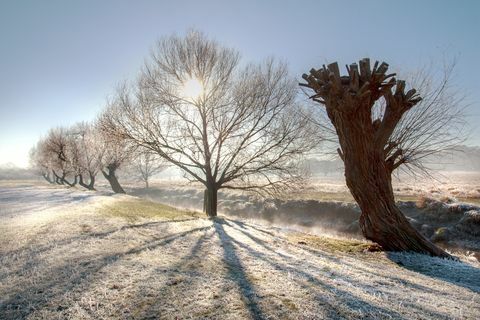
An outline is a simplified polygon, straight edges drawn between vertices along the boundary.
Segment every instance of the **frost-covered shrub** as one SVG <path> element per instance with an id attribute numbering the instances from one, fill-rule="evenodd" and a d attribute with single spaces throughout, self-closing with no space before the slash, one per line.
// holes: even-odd
<path id="1" fill-rule="evenodd" d="M 476 236 L 480 236 L 480 211 L 476 210 L 471 210 L 466 212 L 462 218 L 456 226 L 456 229 L 459 231 L 464 232 L 470 235 Z"/>

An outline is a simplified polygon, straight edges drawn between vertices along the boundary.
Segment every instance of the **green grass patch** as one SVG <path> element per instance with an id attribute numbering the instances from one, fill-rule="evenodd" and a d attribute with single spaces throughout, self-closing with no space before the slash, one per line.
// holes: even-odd
<path id="1" fill-rule="evenodd" d="M 371 243 L 354 240 L 340 239 L 300 234 L 296 234 L 288 237 L 289 241 L 296 244 L 327 251 L 332 252 L 357 253 L 365 252 L 371 247 Z"/>
<path id="2" fill-rule="evenodd" d="M 162 204 L 157 203 L 142 199 L 134 199 L 130 200 L 120 200 L 112 204 L 106 205 L 101 209 L 101 213 L 106 215 L 123 218 L 130 222 L 134 222 L 142 218 L 153 219 L 176 220 L 182 220 L 188 218 L 197 218 L 201 215 L 197 212 L 178 209 Z"/>

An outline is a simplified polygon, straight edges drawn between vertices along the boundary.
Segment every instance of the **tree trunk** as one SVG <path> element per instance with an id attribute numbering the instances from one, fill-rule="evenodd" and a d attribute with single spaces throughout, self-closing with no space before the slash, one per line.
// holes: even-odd
<path id="1" fill-rule="evenodd" d="M 64 183 L 63 178 L 58 175 L 57 174 L 53 169 L 52 171 L 53 173 L 55 178 L 55 182 L 59 185 L 63 185 Z"/>
<path id="2" fill-rule="evenodd" d="M 115 193 L 126 193 L 119 183 L 117 178 L 115 174 L 116 169 L 112 169 L 108 168 L 108 173 L 103 170 L 102 171 L 103 174 L 110 184 L 112 189 Z"/>
<path id="3" fill-rule="evenodd" d="M 75 175 L 74 178 L 73 182 L 71 183 L 67 180 L 65 176 L 63 177 L 62 178 L 62 179 L 68 186 L 73 187 L 77 184 L 78 180 L 78 175 Z"/>
<path id="4" fill-rule="evenodd" d="M 210 186 L 205 189 L 204 196 L 204 212 L 206 213 L 209 218 L 215 218 L 217 215 L 217 207 L 218 201 L 217 196 L 218 192 L 217 188 L 213 187 L 214 186 Z"/>
<path id="5" fill-rule="evenodd" d="M 84 180 L 83 181 L 83 176 L 81 173 L 79 176 L 79 184 L 83 187 L 89 190 L 95 190 L 94 186 L 95 180 L 95 176 L 90 173 L 89 172 L 90 180 L 89 184 L 86 184 Z"/>
<path id="6" fill-rule="evenodd" d="M 94 174 L 90 173 L 89 174 L 90 178 L 90 182 L 88 186 L 88 189 L 91 190 L 95 190 L 94 186 L 96 177 L 95 176 Z"/>
<path id="7" fill-rule="evenodd" d="M 148 179 L 145 179 L 145 186 L 146 184 L 145 188 L 148 189 L 149 187 L 149 183 Z"/>
<path id="8" fill-rule="evenodd" d="M 343 153 L 341 155 L 344 160 L 346 183 L 362 212 L 359 221 L 363 234 L 366 238 L 379 244 L 384 250 L 393 251 L 411 251 L 443 257 L 450 257 L 447 253 L 433 244 L 415 229 L 411 225 L 396 205 L 391 182 L 391 172 L 385 162 L 385 157 L 383 153 L 383 148 L 377 148 L 373 142 L 371 128 L 362 126 L 358 118 L 363 116 L 359 113 L 355 114 L 353 119 L 339 113 L 331 114 L 338 134 Z"/>
<path id="9" fill-rule="evenodd" d="M 46 181 L 47 181 L 51 184 L 54 184 L 55 182 L 54 178 L 51 178 L 49 173 L 47 172 L 48 173 L 43 173 L 42 175 Z"/>

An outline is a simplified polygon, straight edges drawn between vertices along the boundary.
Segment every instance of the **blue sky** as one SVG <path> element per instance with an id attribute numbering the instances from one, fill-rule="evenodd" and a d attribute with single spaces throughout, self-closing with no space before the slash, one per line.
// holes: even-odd
<path id="1" fill-rule="evenodd" d="M 414 69 L 433 60 L 441 62 L 444 55 L 459 58 L 454 81 L 469 97 L 468 121 L 473 129 L 468 144 L 480 146 L 480 79 L 480 1 L 372 1 L 108 1 L 42 1 L 2 0 L 0 4 L 0 164 L 10 162 L 25 166 L 28 162 L 28 149 L 52 126 L 72 124 L 77 121 L 94 119 L 105 103 L 106 97 L 121 80 L 135 76 L 158 38 L 174 33 L 183 34 L 190 28 L 195 28 L 224 44 L 238 49 L 245 61 L 258 61 L 272 55 L 287 60 L 293 72 L 300 77 L 302 73 L 329 61 L 338 61 L 342 66 L 366 56 L 388 62 L 393 69 Z"/>

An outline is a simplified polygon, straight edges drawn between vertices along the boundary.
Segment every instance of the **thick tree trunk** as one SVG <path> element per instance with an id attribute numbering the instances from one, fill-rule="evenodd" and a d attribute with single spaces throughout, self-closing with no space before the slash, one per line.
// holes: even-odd
<path id="1" fill-rule="evenodd" d="M 214 186 L 210 186 L 205 189 L 204 196 L 204 212 L 206 213 L 209 218 L 215 218 L 217 215 L 217 208 L 218 200 L 217 198 L 218 192 L 217 188 L 213 187 Z"/>
<path id="2" fill-rule="evenodd" d="M 149 187 L 149 182 L 147 178 L 145 181 L 145 188 L 148 189 Z"/>
<path id="3" fill-rule="evenodd" d="M 108 168 L 108 173 L 103 170 L 102 171 L 103 174 L 110 184 L 112 189 L 115 193 L 126 193 L 122 187 L 121 186 L 115 174 L 116 169 L 112 169 Z"/>
<path id="4" fill-rule="evenodd" d="M 90 177 L 90 182 L 88 186 L 88 189 L 91 190 L 95 190 L 95 188 L 94 188 L 96 176 L 95 175 L 90 173 L 89 175 Z"/>
<path id="5" fill-rule="evenodd" d="M 376 147 L 371 137 L 373 136 L 372 129 L 361 125 L 359 119 L 362 115 L 357 113 L 354 120 L 343 116 L 340 120 L 341 113 L 331 114 L 334 120 L 342 149 L 345 168 L 346 183 L 362 212 L 360 219 L 360 226 L 365 237 L 381 245 L 383 249 L 390 251 L 411 251 L 443 257 L 450 257 L 447 253 L 433 244 L 415 229 L 411 225 L 396 205 L 391 182 L 391 172 L 386 164 L 383 149 Z"/>

